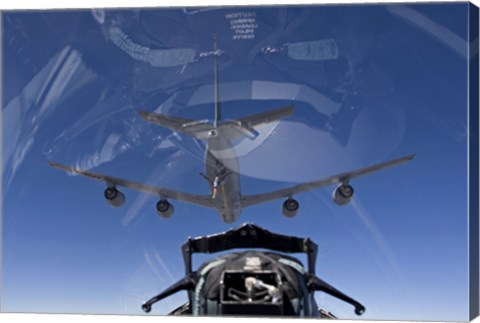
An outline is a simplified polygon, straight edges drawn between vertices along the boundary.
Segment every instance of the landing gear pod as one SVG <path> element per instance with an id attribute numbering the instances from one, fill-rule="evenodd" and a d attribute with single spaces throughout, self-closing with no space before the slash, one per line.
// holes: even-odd
<path id="1" fill-rule="evenodd" d="M 347 184 L 342 183 L 335 189 L 332 195 L 332 200 L 338 205 L 343 206 L 348 204 L 351 200 L 354 194 L 354 190 L 352 186 Z"/>
<path id="2" fill-rule="evenodd" d="M 288 198 L 283 204 L 282 209 L 283 215 L 289 218 L 293 217 L 297 214 L 299 207 L 299 205 L 298 201 L 292 198 Z"/>
<path id="3" fill-rule="evenodd" d="M 104 195 L 107 201 L 107 203 L 113 207 L 120 207 L 124 204 L 126 199 L 124 194 L 121 192 L 115 187 L 109 187 L 105 190 Z"/>
<path id="4" fill-rule="evenodd" d="M 174 209 L 173 205 L 166 200 L 164 199 L 160 200 L 159 200 L 156 205 L 157 212 L 161 217 L 166 218 L 170 218 L 173 213 L 174 213 Z"/>

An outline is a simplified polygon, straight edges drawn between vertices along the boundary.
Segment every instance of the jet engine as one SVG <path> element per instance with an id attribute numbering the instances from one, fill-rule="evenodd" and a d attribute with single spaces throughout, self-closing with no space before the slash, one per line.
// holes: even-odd
<path id="1" fill-rule="evenodd" d="M 109 187 L 105 190 L 104 195 L 108 203 L 109 204 L 113 207 L 118 207 L 122 206 L 125 202 L 126 199 L 124 194 L 118 190 L 114 187 Z"/>
<path id="2" fill-rule="evenodd" d="M 290 218 L 295 216 L 297 213 L 299 206 L 299 205 L 298 201 L 292 198 L 288 198 L 283 204 L 282 209 L 283 215 Z"/>
<path id="3" fill-rule="evenodd" d="M 167 200 L 161 199 L 163 200 L 158 201 L 156 205 L 157 212 L 161 217 L 166 218 L 170 218 L 174 211 L 174 208 L 172 204 L 170 204 Z"/>
<path id="4" fill-rule="evenodd" d="M 343 206 L 348 204 L 353 196 L 354 192 L 353 187 L 350 185 L 341 183 L 335 190 L 334 189 L 332 196 L 332 200 L 338 205 Z"/>

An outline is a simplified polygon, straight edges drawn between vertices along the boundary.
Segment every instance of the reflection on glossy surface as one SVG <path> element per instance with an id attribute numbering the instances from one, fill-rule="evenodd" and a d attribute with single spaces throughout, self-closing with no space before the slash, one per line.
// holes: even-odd
<path id="1" fill-rule="evenodd" d="M 238 170 L 244 194 L 258 194 L 416 152 L 415 161 L 404 167 L 358 179 L 350 206 L 338 207 L 331 200 L 331 190 L 319 190 L 297 197 L 302 209 L 294 219 L 281 217 L 282 200 L 247 208 L 240 218 L 279 233 L 309 236 L 320 244 L 318 274 L 364 302 L 369 309 L 363 319 L 424 320 L 466 320 L 468 295 L 467 230 L 467 101 L 468 43 L 475 44 L 466 27 L 467 3 L 439 4 L 200 8 L 68 11 L 3 12 L 2 118 L 3 158 L 2 311 L 141 314 L 141 301 L 181 277 L 180 244 L 188 237 L 223 231 L 228 227 L 208 209 L 177 202 L 174 216 L 166 220 L 156 216 L 155 204 L 160 197 L 129 192 L 123 209 L 112 210 L 103 200 L 105 185 L 70 177 L 47 166 L 47 160 L 195 194 L 205 194 L 206 180 L 197 174 L 204 169 L 205 145 L 201 140 L 145 122 L 138 111 L 156 112 L 181 118 L 213 121 L 214 113 L 213 33 L 218 36 L 220 88 L 223 118 L 230 121 L 293 103 L 296 111 L 288 118 L 259 127 L 256 139 L 240 138 L 234 142 L 232 153 L 239 157 Z M 349 309 L 319 294 L 316 301 L 340 318 L 355 318 Z M 155 313 L 166 313 L 178 304 L 173 300 Z"/>

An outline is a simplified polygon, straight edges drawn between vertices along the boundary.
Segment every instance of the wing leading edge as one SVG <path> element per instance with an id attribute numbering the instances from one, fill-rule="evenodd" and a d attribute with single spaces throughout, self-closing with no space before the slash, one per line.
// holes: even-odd
<path id="1" fill-rule="evenodd" d="M 105 182 L 109 186 L 120 186 L 158 196 L 164 198 L 169 198 L 203 206 L 205 207 L 214 208 L 212 198 L 206 195 L 196 195 L 153 186 L 106 175 L 84 170 L 82 170 L 72 167 L 63 165 L 55 162 L 49 161 L 49 166 L 72 173 L 77 174 L 93 179 Z"/>
<path id="2" fill-rule="evenodd" d="M 415 154 L 411 154 L 400 158 L 380 163 L 367 167 L 335 175 L 322 179 L 303 183 L 287 188 L 266 193 L 251 195 L 242 195 L 241 200 L 242 207 L 246 207 L 282 198 L 290 197 L 295 194 L 314 190 L 322 187 L 339 183 L 343 183 L 347 184 L 353 178 L 371 173 L 407 162 L 411 160 L 415 157 Z"/>

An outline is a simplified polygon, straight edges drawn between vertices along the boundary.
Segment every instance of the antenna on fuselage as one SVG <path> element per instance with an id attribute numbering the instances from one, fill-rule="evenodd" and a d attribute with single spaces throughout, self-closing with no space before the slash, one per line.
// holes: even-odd
<path id="1" fill-rule="evenodd" d="M 220 53 L 217 47 L 217 36 L 218 35 L 214 34 L 214 55 L 215 59 L 214 64 L 214 91 L 215 99 L 214 97 L 215 103 L 214 101 L 215 107 L 215 112 L 214 127 L 217 127 L 218 124 L 221 120 L 220 99 L 219 78 L 219 74 L 218 57 Z"/>

